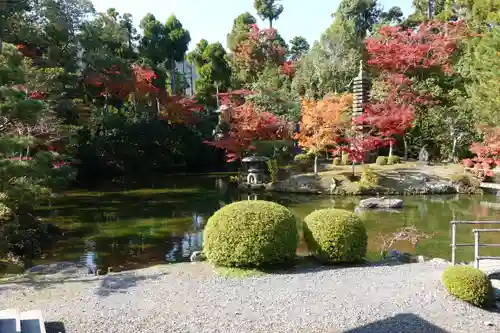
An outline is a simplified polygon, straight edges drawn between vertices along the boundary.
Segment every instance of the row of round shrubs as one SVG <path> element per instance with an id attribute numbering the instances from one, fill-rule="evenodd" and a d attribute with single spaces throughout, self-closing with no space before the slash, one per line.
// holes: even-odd
<path id="1" fill-rule="evenodd" d="M 375 163 L 378 165 L 388 165 L 397 164 L 401 163 L 401 159 L 400 157 L 395 155 L 390 155 L 392 156 L 378 156 Z"/>
<path id="2" fill-rule="evenodd" d="M 293 213 L 285 207 L 273 202 L 256 200 L 236 202 L 225 206 L 209 218 L 204 232 L 203 249 L 208 260 L 217 266 L 236 267 L 266 267 L 290 263 L 295 259 L 299 236 L 298 223 Z M 360 261 L 365 257 L 367 248 L 367 235 L 364 225 L 357 215 L 348 211 L 333 209 L 322 209 L 309 214 L 304 221 L 304 236 L 311 252 L 319 261 L 326 263 L 343 263 Z"/>

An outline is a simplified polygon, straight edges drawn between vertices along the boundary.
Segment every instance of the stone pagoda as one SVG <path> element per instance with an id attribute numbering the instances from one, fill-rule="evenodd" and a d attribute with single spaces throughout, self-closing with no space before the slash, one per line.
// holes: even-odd
<path id="1" fill-rule="evenodd" d="M 363 62 L 361 59 L 360 63 L 360 67 L 358 76 L 353 80 L 353 117 L 360 116 L 363 112 L 363 105 L 368 103 L 370 97 L 371 81 L 367 72 L 364 71 L 363 66 Z"/>

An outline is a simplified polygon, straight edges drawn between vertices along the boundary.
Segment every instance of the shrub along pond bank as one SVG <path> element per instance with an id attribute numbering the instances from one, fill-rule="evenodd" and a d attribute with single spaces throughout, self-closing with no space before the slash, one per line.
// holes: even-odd
<path id="1" fill-rule="evenodd" d="M 208 175 L 203 177 L 176 176 L 146 187 L 108 189 L 97 191 L 79 191 L 67 193 L 65 197 L 52 201 L 51 205 L 40 207 L 38 212 L 43 222 L 55 224 L 65 234 L 53 240 L 52 246 L 43 249 L 42 253 L 34 259 L 33 265 L 48 264 L 59 262 L 90 262 L 104 273 L 110 268 L 114 272 L 145 267 L 168 262 L 189 261 L 190 254 L 201 249 L 203 241 L 203 231 L 208 218 L 222 206 L 237 201 L 257 198 L 276 202 L 290 209 L 298 218 L 303 219 L 314 210 L 325 208 L 337 208 L 353 212 L 362 198 L 279 193 L 243 193 L 236 191 L 222 177 Z M 379 260 L 382 245 L 398 231 L 413 226 L 430 237 L 421 239 L 416 248 L 408 241 L 393 241 L 390 249 L 431 257 L 450 258 L 450 220 L 455 219 L 500 220 L 500 205 L 494 196 L 441 195 L 437 196 L 413 196 L 401 197 L 404 201 L 404 209 L 389 211 L 363 211 L 358 214 L 365 226 L 368 235 L 367 258 L 371 260 Z M 457 229 L 457 242 L 466 243 L 472 240 L 471 228 L 465 227 Z M 22 273 L 28 267 L 0 264 L 1 273 Z M 457 260 L 462 261 L 472 261 L 473 249 L 467 248 L 457 251 Z M 484 235 L 485 242 L 500 243 L 493 234 Z M 495 255 L 494 250 L 487 248 L 481 250 L 484 255 Z M 298 251 L 303 254 L 306 248 L 302 238 Z"/>

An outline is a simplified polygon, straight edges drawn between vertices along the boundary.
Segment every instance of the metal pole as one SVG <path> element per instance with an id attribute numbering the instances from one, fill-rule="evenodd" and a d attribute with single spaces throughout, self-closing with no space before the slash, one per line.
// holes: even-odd
<path id="1" fill-rule="evenodd" d="M 452 257 L 451 262 L 452 260 L 452 265 L 455 265 L 456 263 L 456 222 L 455 224 L 453 220 L 452 222 Z"/>
<path id="2" fill-rule="evenodd" d="M 475 262 L 475 268 L 478 269 L 479 269 L 479 247 L 480 235 L 478 230 L 474 230 L 475 242 L 474 258 Z"/>

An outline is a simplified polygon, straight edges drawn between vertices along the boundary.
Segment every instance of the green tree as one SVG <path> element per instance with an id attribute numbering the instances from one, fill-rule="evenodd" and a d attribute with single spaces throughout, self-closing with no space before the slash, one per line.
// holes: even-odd
<path id="1" fill-rule="evenodd" d="M 3 38 L 6 33 L 6 29 L 9 24 L 13 18 L 17 13 L 21 13 L 29 10 L 30 8 L 31 1 L 27 0 L 5 0 L 0 2 L 0 53 L 2 53 L 2 46 Z"/>
<path id="2" fill-rule="evenodd" d="M 215 93 L 227 91 L 231 83 L 231 69 L 227 60 L 227 54 L 223 46 L 218 42 L 209 44 L 206 40 L 202 39 L 193 51 L 189 53 L 187 58 L 189 62 L 195 65 L 199 76 L 195 83 L 197 99 L 203 104 L 211 108 L 216 106 Z"/>
<path id="3" fill-rule="evenodd" d="M 140 21 L 140 26 L 143 31 L 143 35 L 140 41 L 139 51 L 146 64 L 152 67 L 158 75 L 158 79 L 156 83 L 159 87 L 165 87 L 165 81 L 170 75 L 170 89 L 175 92 L 175 66 L 176 62 L 183 61 L 191 39 L 188 31 L 184 29 L 181 22 L 173 15 L 169 17 L 164 25 L 156 19 L 153 14 L 148 14 Z"/>
<path id="4" fill-rule="evenodd" d="M 500 126 L 500 87 L 497 80 L 500 76 L 500 27 L 496 26 L 482 36 L 476 37 L 468 42 L 468 46 L 467 51 L 462 59 L 461 66 L 461 72 L 467 80 L 466 88 L 469 98 L 467 105 L 473 111 L 476 116 L 477 121 L 487 123 L 494 126 Z"/>
<path id="5" fill-rule="evenodd" d="M 254 7 L 258 14 L 261 19 L 269 21 L 269 27 L 272 28 L 273 26 L 273 21 L 277 20 L 282 13 L 284 9 L 283 5 L 279 4 L 279 0 L 254 0 Z"/>
<path id="6" fill-rule="evenodd" d="M 232 28 L 230 32 L 227 36 L 227 47 L 233 52 L 235 51 L 236 47 L 242 40 L 246 39 L 248 34 L 250 30 L 250 25 L 256 24 L 256 20 L 254 16 L 247 12 L 241 14 L 234 19 Z"/>
<path id="7" fill-rule="evenodd" d="M 332 26 L 332 30 L 339 30 L 350 31 L 358 40 L 362 40 L 367 36 L 368 32 L 372 31 L 374 26 L 379 20 L 381 11 L 376 0 L 342 0 L 337 10 L 333 15 L 335 20 Z"/>
<path id="8" fill-rule="evenodd" d="M 305 38 L 301 36 L 297 36 L 290 40 L 290 49 L 289 51 L 291 59 L 295 61 L 301 58 L 307 54 L 310 48 L 309 44 Z"/>
<path id="9" fill-rule="evenodd" d="M 57 129 L 54 116 L 45 103 L 41 100 L 43 93 L 29 89 L 38 71 L 32 67 L 31 61 L 23 57 L 13 45 L 5 44 L 3 53 L 0 57 L 0 96 L 1 122 L 0 153 L 1 157 L 0 168 L 0 255 L 10 254 L 16 256 L 25 257 L 28 261 L 32 255 L 37 255 L 43 242 L 46 227 L 37 220 L 34 215 L 34 208 L 43 198 L 47 198 L 56 185 L 62 184 L 74 176 L 73 170 L 68 166 L 64 165 L 59 154 L 47 150 L 48 143 L 46 138 L 56 134 Z"/>
<path id="10" fill-rule="evenodd" d="M 274 64 L 269 64 L 259 76 L 257 81 L 252 84 L 249 88 L 255 93 L 248 98 L 261 110 L 273 113 L 288 121 L 297 122 L 300 118 L 300 105 L 298 96 L 291 89 L 291 80 L 288 76 L 284 74 L 282 68 Z"/>
<path id="11" fill-rule="evenodd" d="M 315 43 L 307 56 L 302 59 L 292 83 L 292 88 L 295 93 L 299 95 L 317 99 L 334 92 L 341 93 L 350 91 L 352 80 L 356 75 L 362 54 L 360 49 L 352 46 L 352 41 L 349 36 L 337 30 L 329 30 L 321 37 L 320 41 Z"/>

